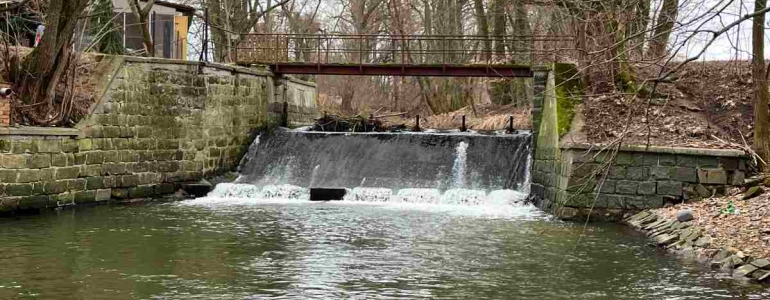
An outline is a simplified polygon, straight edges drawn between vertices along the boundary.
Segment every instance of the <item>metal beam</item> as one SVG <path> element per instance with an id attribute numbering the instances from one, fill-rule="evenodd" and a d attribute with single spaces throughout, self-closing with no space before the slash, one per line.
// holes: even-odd
<path id="1" fill-rule="evenodd" d="M 439 64 L 433 65 L 405 65 L 395 64 L 391 65 L 381 64 L 328 64 L 306 63 L 272 63 L 268 65 L 273 72 L 279 74 L 307 74 L 330 75 L 358 75 L 371 76 L 375 75 L 398 76 L 425 76 L 448 77 L 532 77 L 533 73 L 530 66 L 516 65 L 443 65 Z"/>

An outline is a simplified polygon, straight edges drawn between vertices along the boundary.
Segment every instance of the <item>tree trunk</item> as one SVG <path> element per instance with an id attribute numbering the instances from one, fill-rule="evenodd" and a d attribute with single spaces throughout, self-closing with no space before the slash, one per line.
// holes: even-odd
<path id="1" fill-rule="evenodd" d="M 765 14 L 760 14 L 753 19 L 752 30 L 752 50 L 753 54 L 752 65 L 752 75 L 753 79 L 755 104 L 754 109 L 754 145 L 758 154 L 766 163 L 770 163 L 770 117 L 768 111 L 768 98 L 770 98 L 768 87 L 768 79 L 765 73 L 764 50 L 764 30 Z M 755 3 L 755 12 L 765 9 L 768 0 L 757 0 Z M 759 165 L 762 170 L 768 170 L 767 165 Z"/>
<path id="2" fill-rule="evenodd" d="M 493 14 L 494 22 L 493 34 L 495 38 L 495 51 L 497 59 L 501 59 L 505 57 L 505 40 L 504 38 L 506 34 L 506 23 L 505 8 L 504 6 L 505 0 L 494 0 L 493 7 Z M 517 3 L 516 6 L 521 5 L 521 3 Z"/>
<path id="3" fill-rule="evenodd" d="M 666 55 L 667 45 L 671 31 L 672 30 L 678 14 L 678 0 L 664 0 L 655 27 L 654 34 L 651 40 L 647 57 L 654 59 L 659 59 Z"/>
<path id="4" fill-rule="evenodd" d="M 477 34 L 485 38 L 483 48 L 484 46 L 483 60 L 487 61 L 491 59 L 491 51 L 492 47 L 491 42 L 488 38 L 489 38 L 489 30 L 487 17 L 484 8 L 482 0 L 474 0 L 474 7 L 476 15 L 477 23 Z"/>
<path id="5" fill-rule="evenodd" d="M 632 47 L 634 47 L 633 52 L 636 55 L 641 58 L 645 44 L 647 32 L 646 31 L 649 23 L 651 4 L 651 0 L 636 0 L 635 6 L 634 17 L 629 26 L 629 31 L 628 35 L 633 36 L 637 36 L 632 39 L 633 43 Z"/>
<path id="6" fill-rule="evenodd" d="M 150 30 L 150 25 L 149 18 L 150 12 L 156 0 L 149 0 L 143 7 L 139 5 L 139 0 L 130 0 L 129 5 L 134 16 L 140 23 L 143 39 L 143 44 L 146 52 L 146 56 L 151 57 L 155 57 L 155 49 L 152 37 Z"/>

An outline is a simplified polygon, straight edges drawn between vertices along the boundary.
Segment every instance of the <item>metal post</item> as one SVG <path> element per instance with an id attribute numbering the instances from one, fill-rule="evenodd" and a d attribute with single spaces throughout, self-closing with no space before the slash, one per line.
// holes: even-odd
<path id="1" fill-rule="evenodd" d="M 466 115 L 462 115 L 462 121 L 460 129 L 461 132 L 463 132 L 467 131 L 466 122 Z"/>
<path id="2" fill-rule="evenodd" d="M 421 131 L 420 124 L 420 115 L 416 115 L 416 122 L 414 128 L 413 126 L 413 131 L 417 132 Z"/>
<path id="3" fill-rule="evenodd" d="M 288 127 L 288 102 L 283 102 L 283 109 L 282 113 L 283 115 L 282 126 L 284 127 Z M 288 83 L 283 83 L 286 84 Z M 285 95 L 284 96 L 285 98 Z"/>
<path id="4" fill-rule="evenodd" d="M 514 131 L 514 126 L 513 128 L 514 120 L 512 115 L 510 115 L 509 118 L 508 125 L 506 129 L 506 132 L 509 133 L 513 133 Z"/>

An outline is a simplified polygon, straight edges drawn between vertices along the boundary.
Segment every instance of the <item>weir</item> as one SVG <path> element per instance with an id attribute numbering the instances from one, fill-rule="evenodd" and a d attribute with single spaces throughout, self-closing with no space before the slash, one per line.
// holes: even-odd
<path id="1" fill-rule="evenodd" d="M 531 152 L 531 137 L 530 133 L 512 134 L 433 133 L 335 133 L 289 130 L 278 130 L 258 136 L 252 145 L 240 168 L 241 177 L 237 182 L 254 184 L 260 186 L 282 184 L 288 184 L 305 187 L 373 187 L 402 189 L 409 188 L 435 188 L 441 190 L 456 188 L 489 189 L 520 189 L 528 173 L 527 162 Z"/>
<path id="2" fill-rule="evenodd" d="M 532 142 L 530 132 L 511 134 L 496 133 L 486 134 L 462 132 L 381 133 L 337 133 L 282 129 L 256 136 L 247 154 L 240 163 L 239 171 L 240 175 L 235 184 L 219 187 L 209 196 L 248 198 L 282 198 L 309 199 L 313 187 L 321 197 L 328 197 L 329 189 L 345 189 L 344 200 L 375 202 L 405 202 L 447 204 L 482 204 L 490 201 L 523 200 L 529 191 L 529 168 L 531 164 Z"/>

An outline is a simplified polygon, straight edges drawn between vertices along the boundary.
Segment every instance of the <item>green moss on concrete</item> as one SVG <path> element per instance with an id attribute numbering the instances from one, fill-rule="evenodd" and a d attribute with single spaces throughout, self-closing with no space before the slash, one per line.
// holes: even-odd
<path id="1" fill-rule="evenodd" d="M 585 85 L 582 78 L 578 73 L 576 66 L 572 64 L 556 63 L 554 66 L 555 84 L 556 82 L 555 92 L 557 99 L 557 125 L 559 136 L 566 134 L 570 129 L 576 105 L 583 102 L 585 91 Z"/>

